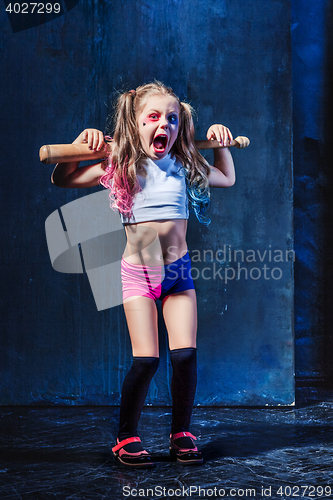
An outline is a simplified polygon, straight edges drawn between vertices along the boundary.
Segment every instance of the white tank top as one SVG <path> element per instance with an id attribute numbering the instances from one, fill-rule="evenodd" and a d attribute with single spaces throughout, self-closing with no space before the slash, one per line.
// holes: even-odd
<path id="1" fill-rule="evenodd" d="M 142 161 L 138 170 L 137 176 L 141 191 L 136 194 L 133 199 L 133 214 L 131 218 L 126 217 L 121 214 L 121 219 L 124 224 L 129 223 L 129 224 L 154 220 L 179 219 L 188 219 L 189 215 L 185 173 L 181 162 L 169 154 L 161 160 L 154 160 L 147 158 Z M 141 168 L 143 171 L 141 175 Z"/>

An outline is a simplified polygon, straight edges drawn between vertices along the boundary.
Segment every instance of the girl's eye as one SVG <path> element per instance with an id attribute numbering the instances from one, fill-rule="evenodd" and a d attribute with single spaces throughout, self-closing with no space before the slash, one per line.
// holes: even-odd
<path id="1" fill-rule="evenodd" d="M 159 117 L 155 114 L 153 114 L 148 117 L 153 120 L 159 119 L 157 118 Z"/>
<path id="2" fill-rule="evenodd" d="M 175 123 L 179 120 L 178 119 L 177 115 L 171 115 L 169 118 L 170 123 Z"/>

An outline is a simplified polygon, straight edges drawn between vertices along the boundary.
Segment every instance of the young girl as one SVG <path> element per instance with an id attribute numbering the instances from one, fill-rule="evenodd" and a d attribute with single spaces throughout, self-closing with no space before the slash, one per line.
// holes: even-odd
<path id="1" fill-rule="evenodd" d="M 118 209 L 128 237 L 121 265 L 124 309 L 132 345 L 133 361 L 122 388 L 119 432 L 116 445 L 112 449 L 114 456 L 123 464 L 134 467 L 153 466 L 152 458 L 142 445 L 137 433 L 137 427 L 149 386 L 159 364 L 159 355 L 156 299 L 161 300 L 163 315 L 168 333 L 171 360 L 173 371 L 171 384 L 172 404 L 172 420 L 170 440 L 170 454 L 182 464 L 201 464 L 203 459 L 194 442 L 195 438 L 189 431 L 197 380 L 196 351 L 197 315 L 196 295 L 191 274 L 191 265 L 186 242 L 186 235 L 189 201 L 199 221 L 205 224 L 210 222 L 205 213 L 209 205 L 209 187 L 229 187 L 235 183 L 234 164 L 227 143 L 233 139 L 230 130 L 222 125 L 213 125 L 208 129 L 207 138 L 218 140 L 222 148 L 214 149 L 214 166 L 210 166 L 195 147 L 192 109 L 188 104 L 181 102 L 171 89 L 158 81 L 121 94 L 118 99 L 112 148 L 107 165 L 103 162 L 79 168 L 78 162 L 58 164 L 52 175 L 52 182 L 58 186 L 71 188 L 88 187 L 100 184 L 109 188 L 113 207 Z M 85 129 L 73 143 L 87 143 L 92 150 L 99 150 L 105 146 L 103 133 L 95 129 Z"/>

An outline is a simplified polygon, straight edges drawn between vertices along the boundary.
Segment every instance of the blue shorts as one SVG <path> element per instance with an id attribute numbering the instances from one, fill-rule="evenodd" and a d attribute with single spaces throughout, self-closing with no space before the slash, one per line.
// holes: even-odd
<path id="1" fill-rule="evenodd" d="M 122 258 L 121 268 L 123 297 L 124 300 L 130 297 L 139 296 L 146 296 L 152 298 L 155 302 L 158 298 L 161 301 L 169 295 L 195 288 L 191 274 L 191 261 L 188 251 L 184 256 L 172 263 L 165 265 L 163 270 L 161 266 L 142 266 L 129 263 Z M 164 270 L 164 278 L 162 274 Z"/>

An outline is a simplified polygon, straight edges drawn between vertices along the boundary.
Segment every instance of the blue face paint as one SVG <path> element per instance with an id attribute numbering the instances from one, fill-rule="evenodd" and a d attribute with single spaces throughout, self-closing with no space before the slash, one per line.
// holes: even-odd
<path id="1" fill-rule="evenodd" d="M 174 114 L 174 115 L 169 116 L 169 118 L 168 119 L 171 124 L 177 124 L 178 122 L 178 116 Z"/>

